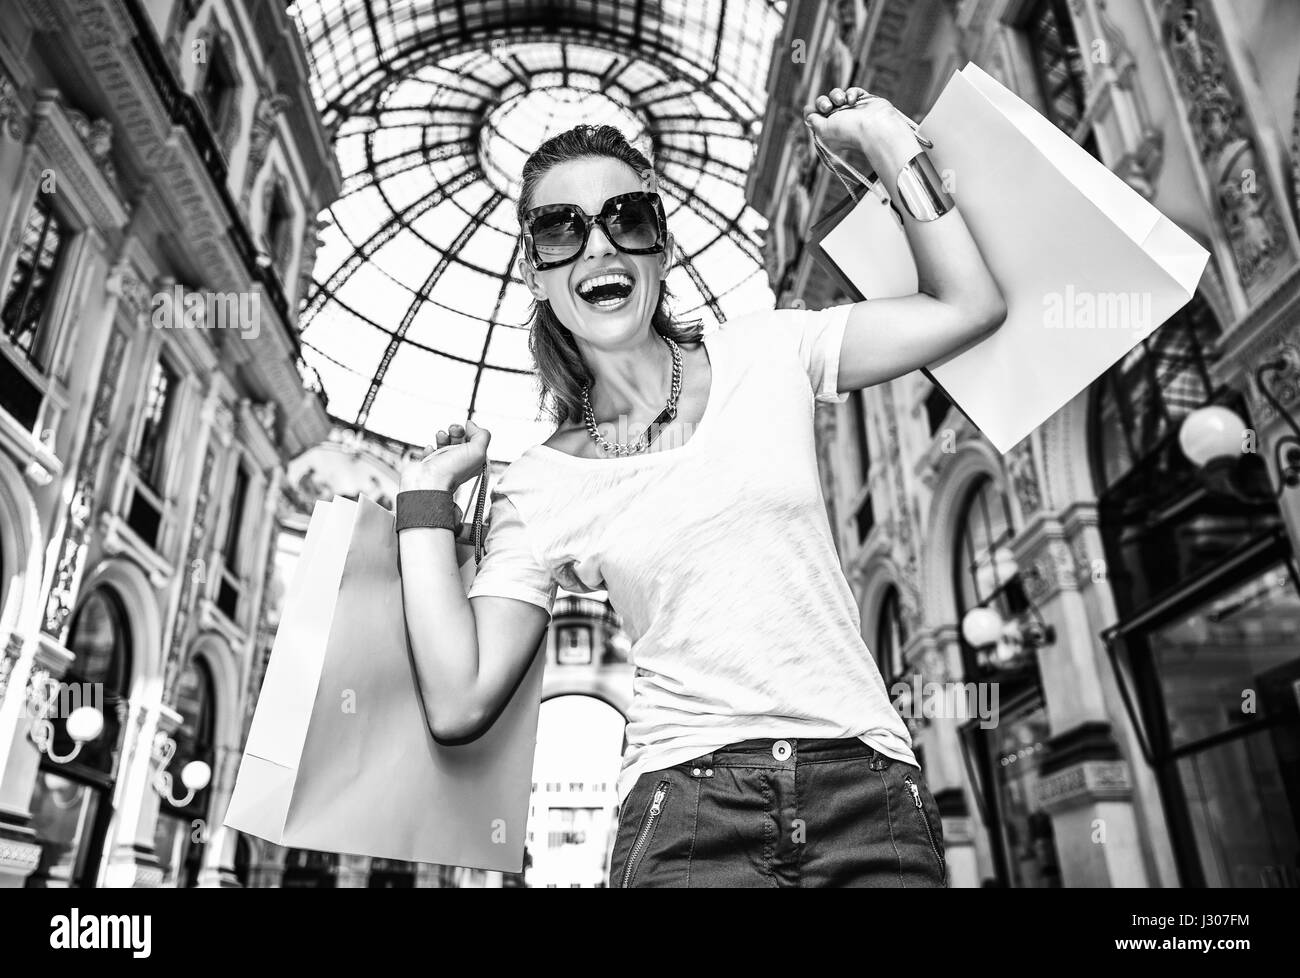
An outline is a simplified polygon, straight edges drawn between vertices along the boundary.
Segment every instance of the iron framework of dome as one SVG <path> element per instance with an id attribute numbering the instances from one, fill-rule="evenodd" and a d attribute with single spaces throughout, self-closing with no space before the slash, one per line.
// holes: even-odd
<path id="1" fill-rule="evenodd" d="M 610 122 L 653 153 L 669 223 L 683 253 L 668 278 L 678 316 L 713 323 L 773 303 L 758 250 L 765 221 L 744 202 L 744 186 L 761 112 L 772 45 L 780 32 L 785 5 L 764 0 L 625 0 L 621 2 L 413 2 L 409 0 L 301 0 L 289 8 L 301 27 L 311 61 L 314 95 L 328 125 L 337 129 L 336 149 L 345 180 L 342 196 L 324 216 L 314 280 L 301 318 L 305 355 L 324 379 L 335 418 L 414 445 L 428 444 L 437 428 L 472 417 L 493 432 L 491 456 L 508 461 L 551 432 L 539 414 L 525 325 L 531 298 L 515 271 L 519 230 L 514 216 L 515 184 L 524 159 L 545 137 L 582 122 Z"/>

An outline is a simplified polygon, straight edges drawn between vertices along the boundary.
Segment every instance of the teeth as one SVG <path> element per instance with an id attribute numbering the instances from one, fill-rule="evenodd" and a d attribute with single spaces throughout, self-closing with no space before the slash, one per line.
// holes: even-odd
<path id="1" fill-rule="evenodd" d="M 596 288 L 602 285 L 623 283 L 630 287 L 633 285 L 631 275 L 621 272 L 615 272 L 595 276 L 580 283 L 577 289 L 579 295 L 584 296 L 589 294 Z"/>

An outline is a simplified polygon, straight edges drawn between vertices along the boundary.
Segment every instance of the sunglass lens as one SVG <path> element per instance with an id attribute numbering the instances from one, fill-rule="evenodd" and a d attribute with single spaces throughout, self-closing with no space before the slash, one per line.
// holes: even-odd
<path id="1" fill-rule="evenodd" d="M 649 249 L 655 247 L 659 240 L 660 235 L 658 219 L 651 202 L 647 200 L 637 200 L 620 203 L 616 208 L 607 223 L 611 236 L 618 247 L 625 249 Z"/>
<path id="2" fill-rule="evenodd" d="M 572 257 L 580 250 L 583 237 L 583 223 L 571 212 L 556 212 L 538 217 L 532 224 L 531 233 L 538 258 L 545 262 L 562 261 Z"/>

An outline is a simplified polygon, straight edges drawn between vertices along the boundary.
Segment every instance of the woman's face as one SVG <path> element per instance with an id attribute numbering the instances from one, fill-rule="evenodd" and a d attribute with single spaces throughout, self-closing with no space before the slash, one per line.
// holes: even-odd
<path id="1" fill-rule="evenodd" d="M 599 226 L 593 226 L 581 253 L 572 263 L 537 272 L 525 256 L 520 259 L 520 275 L 538 300 L 547 300 L 559 320 L 578 338 L 599 345 L 617 345 L 621 341 L 634 339 L 648 328 L 658 303 L 661 280 L 667 271 L 672 250 L 671 235 L 662 253 L 631 256 L 616 249 Z M 651 188 L 635 170 L 618 160 L 606 157 L 576 159 L 551 168 L 536 185 L 530 207 L 559 203 L 575 204 L 590 216 L 599 213 L 608 197 Z M 631 289 L 626 298 L 612 304 L 608 298 L 599 304 L 584 297 L 584 284 L 600 275 L 625 274 Z"/>

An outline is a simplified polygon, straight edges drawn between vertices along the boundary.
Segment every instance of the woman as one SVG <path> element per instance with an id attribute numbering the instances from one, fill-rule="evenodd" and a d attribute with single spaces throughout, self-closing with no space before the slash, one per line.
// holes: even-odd
<path id="1" fill-rule="evenodd" d="M 833 401 L 927 365 L 996 328 L 1006 314 L 1001 296 L 957 210 L 902 218 L 919 270 L 920 290 L 908 297 L 809 310 L 770 311 L 735 319 L 707 335 L 668 316 L 663 282 L 673 253 L 649 162 L 610 127 L 581 127 L 548 140 L 525 163 L 518 210 L 524 241 L 518 270 L 536 300 L 529 341 L 557 431 L 513 463 L 494 488 L 485 556 L 466 597 L 450 529 L 419 522 L 399 531 L 407 621 L 430 726 L 439 741 L 464 740 L 484 729 L 508 699 L 545 633 L 557 582 L 571 590 L 605 589 L 631 637 L 635 676 L 619 790 L 621 813 L 610 867 L 613 886 L 944 886 L 946 879 L 939 815 L 912 752 L 910 738 L 861 637 L 855 601 L 840 568 L 820 492 L 813 436 L 814 400 Z M 809 108 L 807 123 L 826 145 L 860 147 L 897 201 L 917 187 L 920 144 L 911 124 L 884 99 L 837 87 Z M 436 432 L 437 449 L 403 475 L 401 500 L 453 491 L 480 471 L 491 435 L 470 421 Z"/>

